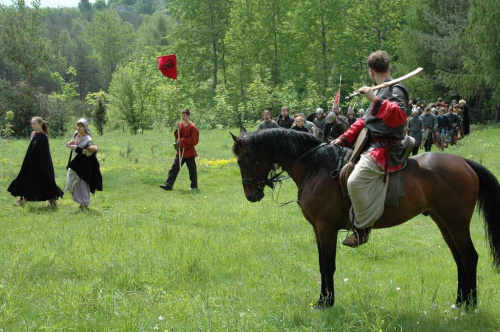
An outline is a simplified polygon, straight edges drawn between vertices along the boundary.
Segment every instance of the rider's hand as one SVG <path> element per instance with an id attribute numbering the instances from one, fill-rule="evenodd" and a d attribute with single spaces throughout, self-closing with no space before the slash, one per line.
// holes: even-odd
<path id="1" fill-rule="evenodd" d="M 343 140 L 339 138 L 338 138 L 334 140 L 329 144 L 334 145 L 338 145 L 343 147 L 345 146 Z"/>
<path id="2" fill-rule="evenodd" d="M 372 102 L 374 102 L 374 101 L 376 97 L 373 91 L 370 87 L 366 86 L 364 86 L 359 89 L 358 88 L 358 92 L 364 95 L 365 95 L 366 98 Z"/>

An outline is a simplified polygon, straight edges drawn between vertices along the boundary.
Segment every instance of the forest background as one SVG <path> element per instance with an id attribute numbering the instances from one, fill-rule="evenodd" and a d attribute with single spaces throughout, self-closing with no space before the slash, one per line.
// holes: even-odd
<path id="1" fill-rule="evenodd" d="M 29 118 L 39 114 L 49 122 L 52 135 L 64 135 L 74 117 L 84 116 L 92 120 L 101 135 L 105 125 L 136 134 L 148 129 L 161 130 L 172 127 L 178 118 L 176 94 L 180 108 L 190 107 L 200 128 L 234 127 L 239 124 L 254 125 L 259 121 L 263 110 L 268 108 L 276 117 L 282 105 L 289 106 L 292 114 L 303 112 L 307 115 L 319 107 L 329 109 L 335 92 L 341 87 L 342 98 L 362 85 L 370 84 L 365 63 L 367 55 L 377 49 L 386 50 L 392 58 L 394 78 L 420 67 L 426 71 L 405 83 L 413 99 L 431 102 L 442 96 L 448 103 L 453 99 L 466 98 L 471 108 L 471 122 L 500 121 L 500 27 L 494 18 L 500 16 L 500 8 L 496 0 L 323 0 L 300 1 L 284 0 L 116 0 L 80 1 L 77 8 L 41 8 L 39 0 L 28 3 L 22 0 L 13 0 L 11 5 L 0 5 L 0 136 L 25 136 L 30 131 Z M 176 82 L 161 75 L 157 68 L 157 57 L 166 54 L 177 54 L 179 78 Z M 348 106 L 365 107 L 363 99 L 341 104 L 344 110 Z"/>

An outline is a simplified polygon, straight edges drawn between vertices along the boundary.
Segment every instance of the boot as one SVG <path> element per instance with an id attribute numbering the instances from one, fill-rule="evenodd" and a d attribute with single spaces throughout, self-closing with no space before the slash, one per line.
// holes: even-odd
<path id="1" fill-rule="evenodd" d="M 368 242 L 370 231 L 371 233 L 371 227 L 360 229 L 359 229 L 355 227 L 354 226 L 353 233 L 343 241 L 342 244 L 351 247 L 357 247 Z"/>

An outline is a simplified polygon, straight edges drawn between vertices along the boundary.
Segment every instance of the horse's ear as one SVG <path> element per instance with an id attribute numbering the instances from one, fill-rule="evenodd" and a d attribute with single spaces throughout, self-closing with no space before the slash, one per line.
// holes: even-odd
<path id="1" fill-rule="evenodd" d="M 236 141 L 237 143 L 238 138 L 233 134 L 230 132 L 230 134 L 232 137 L 235 143 Z"/>
<path id="2" fill-rule="evenodd" d="M 242 133 L 246 133 L 247 131 L 245 127 L 244 126 L 240 126 L 240 136 Z"/>

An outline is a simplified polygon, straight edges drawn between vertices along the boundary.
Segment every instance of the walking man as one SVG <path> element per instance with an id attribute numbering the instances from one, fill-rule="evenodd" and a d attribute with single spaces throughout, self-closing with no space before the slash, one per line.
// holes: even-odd
<path id="1" fill-rule="evenodd" d="M 198 189 L 197 176 L 197 168 L 195 158 L 197 155 L 195 148 L 199 140 L 199 133 L 194 123 L 190 121 L 190 112 L 188 108 L 181 111 L 182 121 L 178 123 L 177 129 L 174 134 L 178 148 L 177 149 L 176 155 L 164 185 L 160 185 L 161 188 L 168 191 L 172 190 L 172 189 L 181 167 L 186 162 L 189 172 L 189 177 L 191 184 L 190 189 Z"/>

